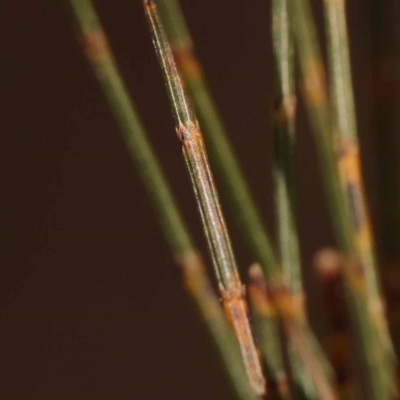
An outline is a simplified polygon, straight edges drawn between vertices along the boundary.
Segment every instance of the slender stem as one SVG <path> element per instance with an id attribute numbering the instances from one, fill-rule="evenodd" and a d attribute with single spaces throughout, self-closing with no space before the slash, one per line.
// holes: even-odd
<path id="1" fill-rule="evenodd" d="M 277 316 L 277 310 L 273 300 L 267 291 L 267 286 L 261 269 L 258 264 L 252 264 L 249 270 L 249 284 L 248 288 L 251 307 L 260 350 L 263 359 L 265 363 L 268 374 L 272 378 L 276 385 L 279 398 L 284 399 L 291 399 L 291 395 L 282 352 L 280 348 L 276 346 L 276 337 L 279 337 L 279 326 L 276 322 Z"/>
<path id="2" fill-rule="evenodd" d="M 243 400 L 254 400 L 259 399 L 249 381 L 246 375 L 245 366 L 243 363 L 242 356 L 235 337 L 229 325 L 221 308 L 219 300 L 215 294 L 202 262 L 197 253 L 191 252 L 181 258 L 181 263 L 183 275 L 186 285 L 187 290 L 193 299 L 214 341 L 222 359 L 223 359 L 232 384 L 239 398 Z"/>
<path id="3" fill-rule="evenodd" d="M 247 378 L 239 347 L 229 325 L 226 320 L 218 299 L 214 292 L 206 274 L 202 261 L 195 249 L 187 229 L 181 217 L 159 164 L 148 141 L 144 130 L 123 82 L 108 44 L 106 36 L 90 0 L 69 0 L 69 4 L 76 23 L 79 40 L 102 88 L 120 128 L 131 156 L 136 166 L 159 218 L 164 234 L 176 261 L 181 268 L 186 288 L 197 307 L 214 341 L 223 361 L 228 374 L 239 398 L 243 400 L 256 400 L 257 398 Z"/>
<path id="4" fill-rule="evenodd" d="M 311 341 L 302 323 L 296 318 L 283 318 L 282 323 L 290 345 L 298 357 L 294 358 L 304 372 L 303 376 L 307 376 L 307 381 L 304 386 L 310 385 L 309 380 L 310 378 L 312 387 L 305 391 L 306 395 L 316 399 L 325 400 L 333 400 L 337 399 L 334 388 L 330 381 L 326 375 L 325 366 L 321 361 L 318 354 L 315 350 L 315 343 Z M 275 311 L 274 305 L 271 301 L 271 294 L 261 269 L 256 263 L 250 269 L 250 285 L 249 290 L 255 317 L 258 321 L 258 329 L 260 329 L 260 336 L 263 340 L 261 350 L 267 358 L 276 350 L 270 340 L 271 329 L 273 329 L 269 323 L 271 316 Z M 277 379 L 282 398 L 289 398 L 287 383 L 284 379 Z M 281 363 L 274 365 L 276 375 L 282 370 L 282 360 L 276 357 Z M 283 304 L 288 299 L 290 299 L 290 295 L 284 293 L 280 293 L 280 297 Z"/>
<path id="5" fill-rule="evenodd" d="M 372 321 L 375 325 L 378 337 L 381 341 L 382 357 L 386 358 L 385 362 L 392 365 L 392 372 L 387 378 L 389 387 L 393 385 L 395 356 L 392 346 L 386 319 L 384 312 L 385 308 L 380 286 L 380 281 L 377 271 L 373 238 L 362 174 L 357 131 L 353 89 L 352 84 L 345 7 L 345 1 L 325 0 L 325 9 L 330 67 L 331 87 L 331 96 L 335 120 L 337 124 L 340 151 L 339 162 L 339 172 L 353 224 L 355 245 L 366 277 L 367 293 Z"/>
<path id="6" fill-rule="evenodd" d="M 273 0 L 273 20 L 272 24 L 274 57 L 274 116 L 273 122 L 274 132 L 274 170 L 275 192 L 275 204 L 277 212 L 278 242 L 279 256 L 281 260 L 285 282 L 291 292 L 303 291 L 299 255 L 299 247 L 294 212 L 294 196 L 293 157 L 295 134 L 296 98 L 294 80 L 293 44 L 288 20 L 286 0 Z"/>
<path id="7" fill-rule="evenodd" d="M 206 83 L 201 66 L 194 52 L 193 43 L 178 3 L 176 0 L 156 0 L 172 49 L 180 73 L 192 100 L 199 118 L 200 125 L 204 128 L 204 139 L 212 161 L 221 176 L 226 191 L 230 197 L 233 210 L 243 236 L 252 252 L 255 259 L 262 267 L 269 281 L 279 280 L 280 267 L 274 253 L 267 233 L 262 224 L 260 214 L 252 198 L 248 187 L 237 161 L 224 126 L 218 114 Z"/>
<path id="8" fill-rule="evenodd" d="M 293 159 L 295 135 L 296 98 L 294 76 L 294 47 L 291 29 L 288 17 L 287 0 L 274 0 L 272 4 L 272 24 L 274 72 L 274 141 L 275 147 L 274 160 L 275 201 L 277 213 L 278 243 L 279 255 L 281 260 L 286 288 L 295 302 L 297 298 L 300 305 L 304 303 L 304 297 L 301 270 L 298 238 L 295 217 L 295 188 L 293 172 Z M 305 392 L 307 397 L 317 399 L 318 395 L 311 376 L 298 359 L 295 350 L 292 345 L 289 354 L 293 378 L 299 391 Z M 325 374 L 325 378 L 332 386 L 332 372 L 326 357 L 308 325 L 306 318 L 302 318 L 299 322 L 303 328 L 303 333 L 321 367 L 320 370 Z M 305 316 L 305 309 L 301 312 Z"/>
<path id="9" fill-rule="evenodd" d="M 156 0 L 162 19 L 164 23 L 179 70 L 200 118 L 201 127 L 204 127 L 205 141 L 208 149 L 225 185 L 225 189 L 230 196 L 233 207 L 244 237 L 247 241 L 255 259 L 260 263 L 268 280 L 268 284 L 276 289 L 272 292 L 279 292 L 283 284 L 282 276 L 278 262 L 270 244 L 267 233 L 262 225 L 259 213 L 251 197 L 246 183 L 238 165 L 221 120 L 218 115 L 209 91 L 200 65 L 195 55 L 192 41 L 178 2 L 174 0 Z M 265 359 L 269 370 L 283 373 L 281 369 L 275 367 L 281 363 L 280 340 L 278 335 L 277 314 L 284 318 L 294 318 L 296 313 L 287 312 L 287 307 L 280 308 L 276 303 L 276 314 L 271 314 L 268 324 L 271 328 L 269 336 L 275 351 L 271 351 Z M 312 333 L 306 325 L 302 324 L 307 339 L 316 343 Z M 299 270 L 293 273 L 293 284 L 299 281 Z M 297 299 L 286 299 L 285 304 L 292 301 L 296 310 Z M 314 351 L 318 350 L 318 346 L 312 346 Z M 322 354 L 316 358 L 323 360 Z M 304 314 L 298 315 L 301 319 Z M 278 375 L 272 375 L 277 379 Z M 286 102 L 285 106 L 291 105 Z M 280 382 L 283 377 L 279 377 Z"/>
<path id="10" fill-rule="evenodd" d="M 240 280 L 229 237 L 223 216 L 213 178 L 209 166 L 201 131 L 194 113 L 185 92 L 173 58 L 172 51 L 165 33 L 154 2 L 145 0 L 143 2 L 153 41 L 166 84 L 176 125 L 176 132 L 181 143 L 183 153 L 192 182 L 214 264 L 226 313 L 234 328 L 240 345 L 250 381 L 257 394 L 263 394 L 265 390 L 265 383 L 259 359 L 248 319 L 246 301 L 242 284 Z"/>
<path id="11" fill-rule="evenodd" d="M 375 326 L 369 312 L 369 308 L 366 273 L 360 266 L 361 258 L 357 248 L 354 236 L 354 231 L 347 205 L 347 200 L 341 184 L 334 143 L 339 139 L 330 114 L 330 109 L 325 81 L 324 69 L 317 40 L 315 27 L 309 2 L 305 0 L 289 0 L 289 10 L 292 17 L 296 43 L 298 50 L 303 82 L 304 94 L 308 109 L 317 147 L 331 213 L 336 234 L 340 249 L 347 259 L 344 275 L 349 307 L 358 348 L 360 359 L 367 375 L 363 382 L 367 388 L 366 393 L 373 399 L 385 399 L 387 394 L 385 373 L 389 371 L 382 365 L 380 351 L 370 344 L 376 340 Z"/>
<path id="12" fill-rule="evenodd" d="M 222 183 L 231 200 L 231 204 L 241 232 L 251 251 L 255 260 L 260 263 L 271 284 L 279 286 L 281 278 L 280 268 L 271 246 L 268 236 L 261 223 L 262 219 L 250 195 L 249 190 L 238 164 L 223 124 L 218 114 L 205 80 L 204 74 L 195 54 L 191 37 L 177 0 L 157 0 L 156 2 L 169 39 L 178 68 L 199 117 L 201 126 L 204 130 L 204 139 L 212 161 L 220 174 Z M 280 364 L 280 337 L 276 334 L 273 340 L 273 345 L 277 351 L 271 353 L 267 359 L 268 371 L 274 371 L 274 365 Z M 271 326 L 275 326 L 274 332 L 278 332 L 278 321 L 275 315 L 270 322 Z"/>

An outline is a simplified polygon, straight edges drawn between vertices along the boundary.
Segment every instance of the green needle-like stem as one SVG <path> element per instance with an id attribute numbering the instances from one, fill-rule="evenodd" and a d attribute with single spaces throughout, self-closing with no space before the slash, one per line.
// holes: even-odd
<path id="1" fill-rule="evenodd" d="M 251 196 L 247 185 L 237 161 L 223 124 L 218 114 L 206 82 L 201 66 L 196 57 L 192 40 L 181 10 L 177 0 L 157 0 L 156 2 L 167 33 L 178 69 L 190 96 L 197 113 L 204 135 L 204 140 L 210 155 L 211 164 L 215 166 L 225 190 L 230 198 L 230 203 L 242 234 L 250 249 L 255 260 L 261 264 L 270 281 L 278 285 L 281 278 L 280 269 L 276 258 L 274 254 L 267 234 L 262 225 L 262 220 Z M 269 371 L 274 371 L 274 365 L 279 364 L 281 346 L 279 337 L 275 335 L 274 346 L 278 351 L 271 354 L 267 361 L 270 366 Z M 275 315 L 270 322 L 275 326 L 274 332 L 278 332 L 277 319 Z M 277 360 L 272 359 L 276 354 Z"/>
<path id="2" fill-rule="evenodd" d="M 341 182 L 338 162 L 340 154 L 340 147 L 337 142 L 339 138 L 335 121 L 331 117 L 323 65 L 316 34 L 316 30 L 309 2 L 305 0 L 288 0 L 289 8 L 289 13 L 292 17 L 294 35 L 299 57 L 304 95 L 307 105 L 310 119 L 313 130 L 324 182 L 333 223 L 340 250 L 347 259 L 344 272 L 345 285 L 350 313 L 360 361 L 366 375 L 363 384 L 366 394 L 372 399 L 387 399 L 387 376 L 391 374 L 386 365 L 382 363 L 381 348 L 370 344 L 376 342 L 376 325 L 371 316 L 368 292 L 367 276 L 362 265 L 362 258 L 357 245 L 354 228 L 349 210 L 347 198 Z"/>
<path id="3" fill-rule="evenodd" d="M 177 66 L 194 106 L 203 130 L 205 143 L 209 152 L 211 161 L 220 175 L 225 189 L 231 200 L 231 204 L 244 238 L 252 252 L 254 259 L 259 262 L 270 281 L 279 280 L 280 267 L 272 248 L 268 235 L 263 226 L 260 214 L 252 198 L 247 184 L 239 166 L 222 122 L 217 112 L 205 80 L 201 66 L 194 52 L 193 43 L 178 3 L 176 0 L 156 0 L 160 15 L 166 30 Z"/>
<path id="4" fill-rule="evenodd" d="M 386 364 L 386 371 L 393 370 L 386 376 L 389 392 L 393 389 L 395 364 L 395 357 L 388 330 L 385 313 L 385 307 L 381 292 L 375 257 L 374 242 L 362 175 L 360 155 L 357 131 L 349 52 L 345 5 L 345 1 L 325 0 L 326 29 L 327 29 L 330 78 L 331 84 L 331 97 L 335 120 L 338 130 L 338 146 L 340 150 L 338 162 L 341 181 L 347 199 L 347 203 L 352 220 L 354 232 L 354 241 L 366 279 L 369 308 L 372 321 L 375 325 L 377 336 L 381 343 L 382 355 L 382 363 Z"/>
<path id="5" fill-rule="evenodd" d="M 75 21 L 79 40 L 97 78 L 121 131 L 131 158 L 136 166 L 143 183 L 152 202 L 165 235 L 177 264 L 181 267 L 185 287 L 192 298 L 216 346 L 239 399 L 244 400 L 254 400 L 258 398 L 250 385 L 246 374 L 239 347 L 208 278 L 202 261 L 194 246 L 187 229 L 181 217 L 160 166 L 148 141 L 143 127 L 138 117 L 118 70 L 104 31 L 90 0 L 68 0 Z"/>
<path id="6" fill-rule="evenodd" d="M 305 329 L 306 323 L 301 321 L 297 318 L 286 318 L 282 320 L 283 327 L 286 334 L 289 345 L 296 356 L 293 360 L 298 368 L 302 370 L 301 378 L 306 380 L 300 383 L 303 387 L 303 397 L 324 400 L 336 400 L 337 398 L 333 385 L 327 377 L 326 372 L 327 365 L 321 362 L 320 355 L 316 350 L 316 343 L 310 339 L 310 333 Z M 275 327 L 270 324 L 271 317 L 276 311 L 269 288 L 259 265 L 255 264 L 250 267 L 249 275 L 250 275 L 249 291 L 257 329 L 259 331 L 260 345 L 260 349 L 266 359 L 279 350 L 274 347 L 272 332 L 274 332 Z M 282 399 L 292 398 L 289 392 L 288 383 L 285 375 L 282 374 L 283 368 L 282 360 L 279 356 L 273 357 L 276 363 L 272 366 L 277 377 L 278 391 Z M 291 297 L 280 293 L 282 303 L 279 307 L 285 307 L 284 303 Z M 301 304 L 298 305 L 297 315 L 303 312 Z M 290 303 L 290 312 L 293 312 L 293 307 Z"/>
<path id="7" fill-rule="evenodd" d="M 273 287 L 272 300 L 277 300 L 274 294 L 280 292 L 289 295 L 290 291 L 280 289 L 285 285 L 281 269 L 270 243 L 267 233 L 262 224 L 259 213 L 250 195 L 249 190 L 241 172 L 221 121 L 207 86 L 202 69 L 195 55 L 192 41 L 182 13 L 177 0 L 156 0 L 172 49 L 178 68 L 190 95 L 200 120 L 200 124 L 204 131 L 206 146 L 210 153 L 211 159 L 220 174 L 227 193 L 230 197 L 232 206 L 243 235 L 248 244 L 254 258 L 261 266 L 267 278 L 269 286 Z M 269 336 L 275 349 L 265 359 L 270 373 L 277 384 L 287 378 L 282 376 L 283 370 L 275 367 L 281 365 L 281 345 L 278 335 L 277 316 L 292 319 L 298 318 L 303 321 L 303 313 L 287 312 L 287 307 L 280 308 L 279 304 L 275 304 L 276 313 L 270 315 L 269 326 L 273 327 Z M 282 302 L 292 304 L 297 310 L 296 301 L 293 297 Z M 308 329 L 307 339 L 315 342 L 312 332 Z M 293 274 L 298 274 L 300 270 L 292 268 Z M 303 322 L 300 329 L 307 329 Z M 293 283 L 299 280 L 294 276 Z M 317 349 L 316 345 L 313 349 Z"/>
<path id="8" fill-rule="evenodd" d="M 295 186 L 293 172 L 295 132 L 296 98 L 294 76 L 294 45 L 289 20 L 286 0 L 272 0 L 272 24 L 274 75 L 274 110 L 273 114 L 274 140 L 274 166 L 275 200 L 277 219 L 278 241 L 278 249 L 282 265 L 285 285 L 293 301 L 304 307 L 304 297 L 301 270 L 298 238 L 295 217 Z M 303 392 L 308 398 L 317 399 L 318 395 L 313 380 L 298 358 L 292 345 L 289 354 L 294 382 L 299 392 Z M 313 344 L 312 349 L 321 366 L 320 371 L 325 374 L 325 378 L 332 386 L 332 371 L 324 354 L 313 334 L 305 317 L 305 310 L 302 310 L 303 318 L 298 318 L 309 343 Z"/>
<path id="9" fill-rule="evenodd" d="M 143 3 L 153 42 L 163 74 L 167 89 L 175 122 L 176 133 L 181 144 L 183 154 L 192 182 L 217 277 L 226 314 L 234 329 L 240 345 L 250 381 L 256 393 L 262 395 L 265 390 L 265 382 L 256 348 L 247 313 L 247 303 L 231 246 L 230 240 L 222 212 L 212 174 L 209 165 L 201 131 L 195 115 L 181 81 L 169 43 L 157 11 L 154 1 L 144 0 Z"/>

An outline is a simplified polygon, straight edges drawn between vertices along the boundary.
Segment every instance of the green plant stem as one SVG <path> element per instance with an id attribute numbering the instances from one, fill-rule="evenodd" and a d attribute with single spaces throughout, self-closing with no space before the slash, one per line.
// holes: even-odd
<path id="1" fill-rule="evenodd" d="M 160 15 L 165 27 L 178 68 L 200 120 L 200 124 L 204 131 L 204 139 L 212 161 L 221 177 L 226 191 L 231 199 L 230 203 L 242 234 L 248 245 L 254 257 L 262 266 L 270 281 L 280 285 L 277 281 L 281 279 L 279 267 L 268 238 L 261 223 L 261 217 L 252 200 L 246 183 L 237 162 L 232 148 L 207 86 L 202 69 L 195 55 L 191 37 L 178 2 L 174 0 L 156 0 Z M 274 352 L 267 358 L 268 370 L 275 371 L 274 366 L 280 364 L 278 352 Z M 274 345 L 276 349 L 281 349 L 279 336 L 275 336 Z M 278 322 L 275 315 L 271 324 L 275 326 L 274 332 L 278 332 Z"/>
<path id="2" fill-rule="evenodd" d="M 309 2 L 305 0 L 289 0 L 289 11 L 293 21 L 294 35 L 298 51 L 302 76 L 304 93 L 314 134 L 331 214 L 336 235 L 340 250 L 346 256 L 347 260 L 344 276 L 349 308 L 358 348 L 359 354 L 366 376 L 363 382 L 366 389 L 365 393 L 372 399 L 380 400 L 387 398 L 386 375 L 391 372 L 381 362 L 380 349 L 371 345 L 376 339 L 374 324 L 369 313 L 367 285 L 365 273 L 360 266 L 360 256 L 355 245 L 354 232 L 347 206 L 347 201 L 341 185 L 337 163 L 337 156 L 334 150 L 334 142 L 338 137 L 331 119 L 323 65 L 316 36 L 316 31 Z"/>
<path id="3" fill-rule="evenodd" d="M 274 288 L 273 292 L 279 292 L 283 284 L 281 269 L 272 248 L 267 234 L 262 225 L 259 213 L 250 195 L 249 190 L 238 165 L 232 148 L 228 140 L 226 132 L 212 99 L 201 67 L 195 55 L 193 43 L 177 0 L 156 0 L 172 49 L 179 70 L 199 116 L 201 126 L 204 127 L 205 141 L 210 152 L 211 158 L 222 177 L 222 181 L 225 185 L 225 189 L 230 196 L 233 209 L 243 235 L 254 257 L 260 264 L 268 280 L 268 284 Z M 266 360 L 269 371 L 275 371 L 275 379 L 283 372 L 280 368 L 276 368 L 281 362 L 280 349 L 269 354 Z M 286 310 L 276 305 L 276 311 L 268 322 L 273 332 L 278 332 L 277 315 L 282 314 L 282 318 L 294 318 L 293 313 L 285 314 Z M 281 348 L 279 337 L 275 334 L 272 345 L 276 350 Z M 308 330 L 307 339 L 314 341 L 312 332 Z M 302 325 L 302 329 L 308 329 L 306 326 Z M 274 334 L 270 333 L 270 340 Z M 280 375 L 278 380 L 284 379 Z M 293 283 L 297 280 L 294 278 Z"/>
<path id="4" fill-rule="evenodd" d="M 183 154 L 192 182 L 214 266 L 216 273 L 225 310 L 235 332 L 241 348 L 249 379 L 256 393 L 263 394 L 265 390 L 265 382 L 256 348 L 247 313 L 247 304 L 242 284 L 239 276 L 228 233 L 222 212 L 212 174 L 209 165 L 201 131 L 194 112 L 184 90 L 167 37 L 158 14 L 157 7 L 153 1 L 143 0 L 144 8 L 156 52 L 163 74 L 175 122 L 177 136 L 181 143 Z"/>
<path id="5" fill-rule="evenodd" d="M 337 399 L 334 388 L 330 381 L 326 376 L 325 366 L 321 360 L 315 347 L 316 345 L 308 336 L 308 332 L 304 328 L 304 324 L 299 323 L 298 318 L 285 318 L 283 321 L 283 327 L 287 335 L 289 344 L 293 349 L 293 353 L 297 356 L 294 360 L 303 371 L 302 378 L 306 377 L 306 382 L 302 383 L 307 390 L 305 390 L 303 396 L 314 398 L 321 400 L 333 400 Z M 260 349 L 265 357 L 269 357 L 277 350 L 271 340 L 271 333 L 275 328 L 270 322 L 272 313 L 273 314 L 277 311 L 272 300 L 270 289 L 265 280 L 262 270 L 258 264 L 251 265 L 249 273 L 250 277 L 249 290 L 252 307 L 259 332 L 259 336 L 262 340 Z M 292 398 L 289 392 L 286 377 L 278 374 L 278 372 L 283 370 L 283 362 L 279 355 L 273 359 L 279 361 L 274 366 L 276 373 L 282 378 L 277 380 L 278 388 L 281 398 Z"/>
<path id="6" fill-rule="evenodd" d="M 395 356 L 391 342 L 385 315 L 385 306 L 382 296 L 375 258 L 374 242 L 363 181 L 355 114 L 354 97 L 352 85 L 345 7 L 345 1 L 325 0 L 325 10 L 328 44 L 329 63 L 330 67 L 331 97 L 335 119 L 338 129 L 338 144 L 340 148 L 339 165 L 339 172 L 353 224 L 355 245 L 366 277 L 367 293 L 371 318 L 377 332 L 377 337 L 381 342 L 383 362 L 388 364 L 387 369 L 392 368 L 392 373 L 387 376 L 388 386 L 393 388 L 395 363 Z"/>
<path id="7" fill-rule="evenodd" d="M 254 324 L 259 344 L 260 352 L 265 364 L 268 374 L 272 379 L 276 386 L 277 392 L 279 399 L 292 399 L 290 388 L 284 363 L 284 360 L 281 348 L 276 346 L 276 338 L 280 336 L 279 327 L 276 323 L 277 317 L 277 311 L 272 298 L 267 291 L 267 286 L 261 269 L 258 264 L 252 264 L 249 270 L 249 282 L 248 289 Z"/>
<path id="8" fill-rule="evenodd" d="M 194 53 L 193 44 L 177 0 L 156 0 L 171 46 L 179 71 L 198 115 L 200 124 L 204 130 L 204 139 L 212 161 L 221 176 L 226 191 L 230 197 L 234 214 L 237 219 L 240 229 L 256 261 L 260 263 L 269 281 L 280 280 L 280 267 L 272 248 L 271 243 L 263 226 L 260 214 L 256 207 L 235 156 L 222 122 L 217 112 L 205 80 L 202 69 Z"/>
<path id="9" fill-rule="evenodd" d="M 294 212 L 294 194 L 293 160 L 295 133 L 296 96 L 294 82 L 294 71 L 293 46 L 287 12 L 286 0 L 274 0 L 272 4 L 273 8 L 272 34 L 273 38 L 274 62 L 274 109 L 273 116 L 274 150 L 274 162 L 275 206 L 277 211 L 278 247 L 285 280 L 288 290 L 294 293 L 303 291 L 299 253 L 299 247 Z"/>
<path id="10" fill-rule="evenodd" d="M 294 76 L 294 45 L 288 17 L 287 0 L 273 0 L 272 5 L 272 25 L 274 72 L 274 111 L 273 115 L 274 139 L 274 171 L 275 193 L 275 205 L 277 212 L 278 243 L 279 255 L 283 269 L 284 281 L 289 294 L 296 301 L 303 305 L 304 297 L 301 270 L 298 238 L 295 217 L 295 186 L 293 172 L 293 159 L 295 135 L 296 98 Z M 298 359 L 293 346 L 289 350 L 289 354 L 293 378 L 297 389 L 309 398 L 317 399 L 318 395 L 311 377 Z M 312 349 L 321 366 L 321 371 L 325 374 L 325 378 L 333 387 L 332 378 L 332 371 L 324 354 L 313 334 L 305 317 L 300 319 L 299 320 L 309 343 L 313 344 Z M 301 312 L 305 316 L 305 309 Z"/>
<path id="11" fill-rule="evenodd" d="M 186 288 L 193 300 L 216 346 L 239 399 L 246 400 L 254 400 L 258 399 L 248 381 L 238 345 L 229 325 L 226 320 L 218 299 L 214 293 L 205 271 L 202 260 L 196 251 L 187 229 L 180 215 L 167 183 L 137 115 L 133 104 L 125 87 L 108 44 L 105 34 L 91 2 L 87 0 L 68 0 L 76 24 L 79 40 L 90 63 L 119 126 L 131 157 L 136 166 L 160 221 L 165 237 L 168 242 L 175 259 L 181 269 Z"/>

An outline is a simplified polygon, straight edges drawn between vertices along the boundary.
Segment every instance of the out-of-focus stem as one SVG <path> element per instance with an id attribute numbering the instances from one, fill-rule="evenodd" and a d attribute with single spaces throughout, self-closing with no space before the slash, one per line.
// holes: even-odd
<path id="1" fill-rule="evenodd" d="M 344 270 L 345 284 L 352 323 L 360 358 L 366 377 L 363 381 L 365 392 L 372 399 L 387 399 L 387 378 L 391 373 L 387 365 L 382 363 L 381 353 L 382 347 L 370 345 L 377 340 L 375 324 L 371 316 L 369 304 L 367 277 L 362 264 L 362 258 L 356 243 L 355 232 L 353 227 L 346 197 L 342 187 L 339 173 L 338 158 L 341 148 L 337 145 L 338 135 L 336 126 L 331 118 L 324 69 L 317 39 L 315 26 L 309 2 L 305 0 L 288 0 L 289 10 L 292 17 L 295 39 L 298 51 L 302 76 L 304 94 L 314 134 L 331 214 L 340 250 L 347 259 Z"/>
<path id="2" fill-rule="evenodd" d="M 68 0 L 76 24 L 79 40 L 109 103 L 111 109 L 121 130 L 131 157 L 136 166 L 160 221 L 164 234 L 176 261 L 181 268 L 185 286 L 197 307 L 202 318 L 215 343 L 230 379 L 240 400 L 254 400 L 258 399 L 248 381 L 238 345 L 230 327 L 226 320 L 218 299 L 214 292 L 207 276 L 201 259 L 195 249 L 187 229 L 181 217 L 160 166 L 148 141 L 144 130 L 125 87 L 108 44 L 106 36 L 90 0 Z"/>
<path id="3" fill-rule="evenodd" d="M 339 165 L 339 172 L 353 224 L 355 246 L 359 256 L 366 279 L 368 300 L 371 318 L 377 332 L 377 338 L 381 341 L 383 362 L 388 364 L 387 369 L 392 368 L 392 373 L 387 376 L 388 387 L 393 386 L 395 357 L 388 330 L 385 314 L 385 306 L 382 297 L 379 278 L 376 265 L 374 243 L 364 187 L 359 150 L 351 72 L 345 6 L 345 1 L 325 0 L 325 8 L 331 88 L 331 97 L 336 125 L 338 129 Z"/>
<path id="4" fill-rule="evenodd" d="M 258 261 L 263 269 L 268 281 L 268 285 L 276 289 L 274 293 L 279 291 L 284 284 L 279 264 L 270 244 L 268 236 L 261 222 L 261 218 L 252 199 L 229 142 L 224 128 L 208 89 L 202 69 L 195 55 L 192 41 L 177 0 L 156 0 L 163 21 L 168 35 L 177 65 L 185 84 L 190 94 L 204 130 L 206 145 L 210 152 L 212 160 L 218 169 L 226 190 L 232 201 L 232 204 L 242 232 L 252 252 L 254 259 Z M 280 346 L 278 333 L 277 319 L 276 315 L 280 315 L 284 318 L 295 318 L 291 313 L 285 315 L 287 308 L 283 309 L 276 307 L 277 314 L 271 314 L 268 324 L 273 327 L 270 336 L 276 350 L 266 357 L 269 371 L 283 371 L 277 367 L 281 362 Z M 313 339 L 311 330 L 309 332 L 309 340 Z M 297 280 L 294 278 L 293 283 Z"/>
<path id="5" fill-rule="evenodd" d="M 274 134 L 274 165 L 275 199 L 277 214 L 278 246 L 286 287 L 291 296 L 302 304 L 304 299 L 301 271 L 298 239 L 295 218 L 295 187 L 293 173 L 293 158 L 295 135 L 296 96 L 294 78 L 294 45 L 288 17 L 287 0 L 274 0 L 272 4 L 272 25 L 274 72 L 274 112 L 273 116 Z M 295 351 L 292 347 L 289 352 L 293 378 L 297 389 L 305 393 L 308 398 L 318 398 L 311 378 L 297 358 Z M 303 331 L 307 336 L 309 343 L 314 343 L 313 351 L 317 354 L 322 365 L 327 366 L 328 362 L 312 332 L 308 325 L 306 318 L 302 318 Z M 327 374 L 327 379 L 331 381 L 331 372 L 329 367 L 322 371 Z"/>
<path id="6" fill-rule="evenodd" d="M 279 293 L 273 295 L 278 298 L 278 303 L 282 314 L 282 309 L 288 307 L 287 313 L 292 314 L 291 318 L 287 316 L 281 319 L 289 344 L 293 348 L 296 359 L 307 378 L 311 380 L 313 398 L 324 400 L 333 400 L 337 399 L 334 388 L 326 374 L 324 361 L 319 358 L 320 354 L 315 351 L 315 344 L 311 341 L 304 324 L 299 317 L 303 312 L 303 305 L 299 302 L 296 303 L 297 309 L 294 308 L 294 303 L 291 295 L 283 290 Z M 276 351 L 271 340 L 271 327 L 270 323 L 271 315 L 276 311 L 275 304 L 271 300 L 273 294 L 267 284 L 262 271 L 259 265 L 255 264 L 250 267 L 250 279 L 249 290 L 251 302 L 259 331 L 259 336 L 262 340 L 260 348 L 265 357 L 270 357 Z M 282 376 L 281 379 L 277 380 L 279 391 L 282 398 L 290 398 L 286 377 Z M 275 359 L 281 361 L 274 366 L 277 375 L 282 369 L 282 359 L 275 357 Z M 306 392 L 306 397 L 310 394 Z"/>

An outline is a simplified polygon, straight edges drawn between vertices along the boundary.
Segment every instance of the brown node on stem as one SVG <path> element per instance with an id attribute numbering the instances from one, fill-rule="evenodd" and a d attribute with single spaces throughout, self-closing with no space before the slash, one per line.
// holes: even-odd
<path id="1" fill-rule="evenodd" d="M 343 270 L 343 257 L 334 249 L 330 248 L 326 248 L 318 251 L 315 255 L 313 261 L 314 267 L 317 275 L 321 280 L 325 282 L 329 282 L 337 279 L 341 274 Z"/>
<path id="2" fill-rule="evenodd" d="M 357 143 L 352 140 L 345 139 L 340 141 L 339 149 L 339 167 L 340 175 L 348 181 L 358 185 L 362 184 L 361 183 L 361 175 L 359 153 L 359 148 Z"/>
<path id="3" fill-rule="evenodd" d="M 325 80 L 325 76 L 324 72 L 323 67 L 320 62 L 314 59 L 308 59 L 304 79 L 304 89 L 306 96 L 311 104 L 316 107 L 320 106 L 327 103 L 327 93 Z"/>
<path id="4" fill-rule="evenodd" d="M 265 379 L 263 375 L 258 349 L 256 347 L 250 326 L 248 316 L 248 308 L 247 303 L 244 297 L 244 289 L 242 285 L 231 284 L 226 288 L 219 286 L 224 308 L 227 318 L 231 324 L 236 334 L 239 344 L 246 369 L 250 382 L 253 388 L 258 395 L 263 395 L 266 391 Z"/>
<path id="5" fill-rule="evenodd" d="M 181 270 L 184 286 L 188 293 L 198 301 L 202 306 L 207 315 L 214 314 L 218 314 L 221 312 L 219 304 L 215 299 L 215 295 L 208 279 L 205 267 L 200 255 L 194 251 L 189 251 L 178 257 L 176 261 Z"/>
<path id="6" fill-rule="evenodd" d="M 293 95 L 285 95 L 278 99 L 274 104 L 274 110 L 273 114 L 274 122 L 278 124 L 286 124 L 294 120 L 296 111 L 296 97 Z"/>
<path id="7" fill-rule="evenodd" d="M 110 58 L 111 51 L 109 46 L 107 37 L 102 29 L 92 30 L 93 31 L 85 32 L 81 37 L 81 45 L 87 58 L 91 61 L 98 61 L 108 59 Z"/>
<path id="8" fill-rule="evenodd" d="M 277 313 L 270 295 L 267 290 L 265 279 L 263 273 L 259 264 L 254 264 L 250 266 L 249 273 L 249 295 L 254 306 L 259 314 L 264 316 L 268 318 L 271 318 Z"/>
<path id="9" fill-rule="evenodd" d="M 184 48 L 178 47 L 172 47 L 173 55 L 179 71 L 183 74 L 190 78 L 198 78 L 203 75 L 202 69 L 194 53 L 194 49 L 190 46 Z"/>

